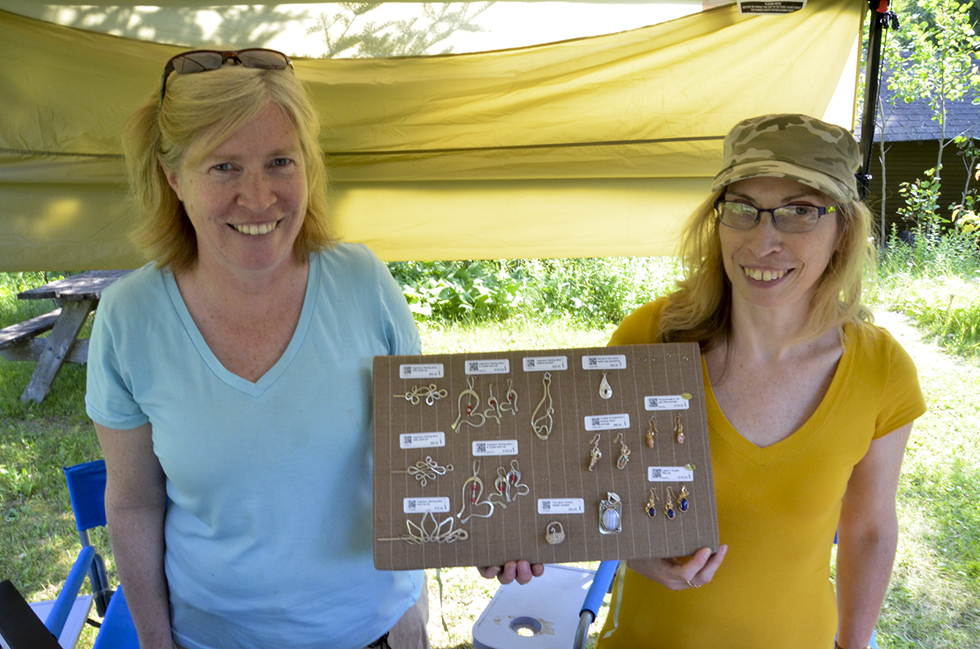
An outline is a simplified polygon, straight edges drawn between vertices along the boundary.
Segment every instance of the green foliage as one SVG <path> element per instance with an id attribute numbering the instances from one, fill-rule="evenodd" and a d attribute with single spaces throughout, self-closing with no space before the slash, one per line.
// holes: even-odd
<path id="1" fill-rule="evenodd" d="M 924 172 L 925 179 L 918 179 L 912 183 L 904 182 L 900 184 L 899 194 L 905 200 L 905 205 L 897 209 L 897 213 L 921 227 L 931 231 L 940 229 L 943 223 L 949 222 L 940 213 L 939 201 L 941 189 L 941 182 L 936 176 L 936 169 L 929 169 Z"/>
<path id="2" fill-rule="evenodd" d="M 332 14 L 321 13 L 316 20 L 316 24 L 307 30 L 308 34 L 322 34 L 326 51 L 323 58 L 347 57 L 354 58 L 369 58 L 451 53 L 453 48 L 449 46 L 438 52 L 433 50 L 457 31 L 470 32 L 485 31 L 474 20 L 494 3 L 426 3 L 422 5 L 423 15 L 399 20 L 395 19 L 378 22 L 371 20 L 367 15 L 383 6 L 389 9 L 393 5 L 379 2 L 357 3 L 339 3 L 340 10 Z"/>
<path id="3" fill-rule="evenodd" d="M 395 262 L 388 264 L 392 274 L 402 287 L 411 308 L 419 320 L 474 321 L 499 320 L 516 315 L 552 318 L 568 318 L 595 326 L 618 322 L 636 307 L 672 289 L 678 269 L 673 259 L 653 258 L 582 258 L 443 262 Z"/>
<path id="4" fill-rule="evenodd" d="M 939 344 L 963 356 L 980 357 L 980 254 L 974 234 L 955 230 L 942 233 L 930 226 L 921 226 L 914 231 L 911 243 L 903 243 L 893 232 L 887 248 L 880 256 L 877 291 L 877 299 L 893 308 L 903 311 Z"/>

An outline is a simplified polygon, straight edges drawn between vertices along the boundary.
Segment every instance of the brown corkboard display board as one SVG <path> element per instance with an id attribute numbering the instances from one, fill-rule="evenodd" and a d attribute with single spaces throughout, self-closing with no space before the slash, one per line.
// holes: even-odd
<path id="1" fill-rule="evenodd" d="M 499 565 L 519 558 L 539 563 L 686 556 L 705 546 L 716 551 L 719 542 L 700 353 L 695 342 L 598 348 L 380 357 L 374 358 L 374 557 L 378 569 L 400 569 Z M 656 516 L 647 512 L 653 488 Z M 668 496 L 673 506 L 674 518 L 667 517 Z M 647 433 L 656 428 L 651 448 Z"/>

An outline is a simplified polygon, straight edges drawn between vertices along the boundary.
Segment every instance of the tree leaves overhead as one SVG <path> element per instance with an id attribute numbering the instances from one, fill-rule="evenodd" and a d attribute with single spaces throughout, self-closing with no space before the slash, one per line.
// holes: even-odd
<path id="1" fill-rule="evenodd" d="M 339 3 L 340 10 L 332 14 L 322 13 L 317 17 L 315 25 L 308 29 L 308 34 L 322 34 L 326 51 L 323 58 L 372 58 L 452 53 L 452 45 L 445 45 L 445 41 L 456 32 L 481 32 L 486 30 L 474 21 L 494 3 L 464 3 L 426 3 L 422 5 L 422 15 L 408 18 L 376 21 L 368 16 L 386 3 Z M 441 43 L 443 48 L 437 51 Z"/>

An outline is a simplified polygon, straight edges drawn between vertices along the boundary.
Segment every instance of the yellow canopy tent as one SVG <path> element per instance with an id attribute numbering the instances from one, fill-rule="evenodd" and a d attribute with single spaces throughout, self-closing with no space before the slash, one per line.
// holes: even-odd
<path id="1" fill-rule="evenodd" d="M 671 254 L 680 221 L 702 200 L 719 165 L 723 135 L 740 118 L 768 112 L 805 112 L 852 128 L 863 0 L 811 0 L 803 10 L 782 16 L 742 16 L 733 4 L 635 31 L 489 53 L 391 59 L 295 60 L 296 74 L 307 83 L 324 119 L 323 147 L 332 173 L 330 196 L 338 230 L 346 240 L 364 242 L 386 260 L 649 255 Z M 158 91 L 163 62 L 184 48 L 99 34 L 0 11 L 0 270 L 124 268 L 143 262 L 127 237 L 137 217 L 127 205 L 119 136 L 124 119 L 150 94 Z"/>

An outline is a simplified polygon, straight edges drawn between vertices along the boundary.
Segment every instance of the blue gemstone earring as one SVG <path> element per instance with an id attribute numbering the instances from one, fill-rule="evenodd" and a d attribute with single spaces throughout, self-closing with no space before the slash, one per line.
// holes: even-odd
<path id="1" fill-rule="evenodd" d="M 651 486 L 650 491 L 650 496 L 648 500 L 645 508 L 647 513 L 651 518 L 656 516 L 656 500 L 657 498 L 655 488 Z"/>
<path id="2" fill-rule="evenodd" d="M 679 507 L 681 512 L 687 512 L 690 506 L 688 496 L 690 495 L 686 487 L 687 486 L 682 485 L 681 490 L 678 496 L 678 501 Z"/>
<path id="3" fill-rule="evenodd" d="M 673 520 L 676 515 L 674 508 L 673 495 L 672 488 L 668 486 L 666 489 L 666 493 L 665 514 L 669 520 Z"/>

